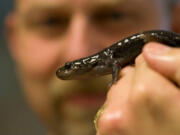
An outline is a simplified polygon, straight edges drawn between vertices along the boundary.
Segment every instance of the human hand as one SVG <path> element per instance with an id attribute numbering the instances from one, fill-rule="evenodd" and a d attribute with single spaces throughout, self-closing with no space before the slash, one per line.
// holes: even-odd
<path id="1" fill-rule="evenodd" d="M 143 50 L 142 56 L 138 57 L 134 68 L 130 67 L 123 69 L 120 74 L 121 78 L 116 84 L 112 86 L 107 95 L 107 98 L 103 112 L 97 122 L 98 130 L 96 135 L 179 135 L 180 133 L 180 80 L 180 49 L 174 48 L 165 47 L 157 43 L 148 43 Z"/>

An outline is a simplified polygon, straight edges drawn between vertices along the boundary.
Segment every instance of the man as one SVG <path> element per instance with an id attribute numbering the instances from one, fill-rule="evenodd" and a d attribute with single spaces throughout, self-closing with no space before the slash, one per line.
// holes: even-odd
<path id="1" fill-rule="evenodd" d="M 93 119 L 98 109 L 104 102 L 106 97 L 107 86 L 112 76 L 108 76 L 94 79 L 74 81 L 66 81 L 58 80 L 55 74 L 57 69 L 67 61 L 69 61 L 92 54 L 113 43 L 129 35 L 140 31 L 161 28 L 164 24 L 162 16 L 161 7 L 158 3 L 164 4 L 164 1 L 150 0 L 45 0 L 17 0 L 15 3 L 15 9 L 7 18 L 6 23 L 9 42 L 9 48 L 13 58 L 16 63 L 16 67 L 23 90 L 30 105 L 47 127 L 48 134 L 55 135 L 61 134 L 68 135 L 94 135 Z M 179 134 L 179 120 L 175 112 L 180 112 L 178 109 L 178 91 L 173 89 L 177 89 L 172 82 L 168 81 L 169 78 L 173 80 L 178 84 L 179 79 L 173 76 L 177 70 L 176 66 L 178 55 L 173 57 L 169 56 L 165 57 L 170 59 L 164 59 L 160 57 L 155 57 L 160 55 L 160 50 L 170 50 L 161 45 L 153 43 L 144 49 L 143 56 L 139 57 L 134 68 L 130 67 L 125 69 L 120 73 L 122 77 L 115 85 L 110 88 L 103 113 L 97 121 L 98 130 L 97 135 L 110 135 L 115 134 L 120 135 L 124 134 L 133 135 L 139 134 L 144 135 L 155 134 L 153 135 L 165 134 L 170 135 L 170 133 Z M 172 64 L 173 72 L 166 72 L 171 71 L 171 67 L 165 66 L 169 64 Z M 173 119 L 162 119 L 166 116 Z M 154 49 L 155 54 L 151 53 Z M 168 103 L 167 107 L 165 103 Z M 155 121 L 157 119 L 159 123 Z"/>

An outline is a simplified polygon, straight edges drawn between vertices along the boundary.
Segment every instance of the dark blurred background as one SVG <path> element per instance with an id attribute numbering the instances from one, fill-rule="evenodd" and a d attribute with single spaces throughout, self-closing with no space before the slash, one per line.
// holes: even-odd
<path id="1" fill-rule="evenodd" d="M 4 19 L 7 14 L 12 8 L 13 3 L 11 2 L 14 0 L 0 0 L 0 135 L 45 135 L 45 130 L 41 123 L 38 120 L 26 103 L 21 92 L 18 82 L 16 78 L 14 70 L 13 63 L 7 49 L 7 46 L 5 41 L 4 26 Z"/>

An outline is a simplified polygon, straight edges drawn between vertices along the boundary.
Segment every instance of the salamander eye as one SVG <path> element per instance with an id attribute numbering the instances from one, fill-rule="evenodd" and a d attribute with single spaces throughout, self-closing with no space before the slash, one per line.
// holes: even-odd
<path id="1" fill-rule="evenodd" d="M 66 62 L 65 64 L 65 68 L 68 69 L 72 68 L 71 67 L 71 63 L 70 62 Z"/>

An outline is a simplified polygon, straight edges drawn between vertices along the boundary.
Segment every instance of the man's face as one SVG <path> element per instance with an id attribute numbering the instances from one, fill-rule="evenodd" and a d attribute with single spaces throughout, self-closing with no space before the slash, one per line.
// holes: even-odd
<path id="1" fill-rule="evenodd" d="M 17 7 L 10 19 L 12 22 L 8 23 L 10 26 L 10 48 L 12 55 L 16 62 L 17 68 L 22 86 L 29 103 L 35 111 L 44 122 L 47 127 L 49 132 L 56 134 L 73 135 L 94 135 L 95 131 L 93 127 L 93 119 L 97 110 L 103 103 L 105 99 L 105 94 L 107 90 L 108 83 L 111 79 L 111 76 L 108 76 L 94 79 L 74 81 L 66 81 L 58 80 L 55 75 L 57 69 L 66 62 L 95 53 L 115 42 L 129 35 L 144 30 L 159 28 L 159 14 L 154 0 L 18 0 Z"/>

